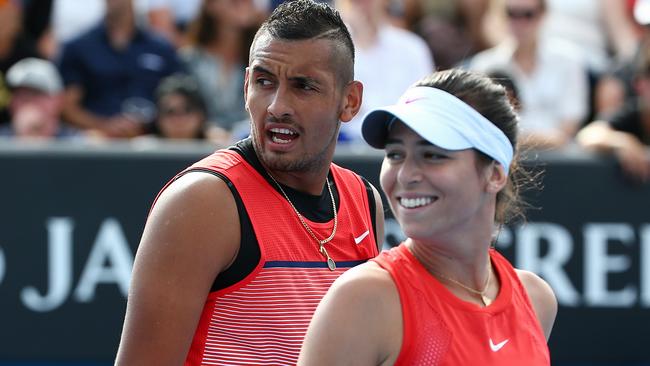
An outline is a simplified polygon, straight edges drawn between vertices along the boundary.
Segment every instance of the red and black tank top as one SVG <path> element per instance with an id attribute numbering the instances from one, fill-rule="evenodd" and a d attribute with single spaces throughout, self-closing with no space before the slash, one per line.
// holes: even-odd
<path id="1" fill-rule="evenodd" d="M 336 261 L 337 270 L 330 271 L 314 239 L 307 233 L 290 204 L 258 171 L 238 153 L 232 150 L 221 150 L 193 165 L 190 170 L 206 170 L 215 172 L 224 177 L 231 183 L 241 199 L 259 247 L 259 259 L 252 271 L 241 280 L 227 287 L 210 293 L 206 301 L 185 365 L 219 364 L 238 365 L 290 365 L 296 363 L 305 332 L 317 305 L 333 281 L 346 270 L 377 255 L 377 247 L 367 189 L 361 177 L 332 163 L 331 173 L 338 195 L 338 227 L 335 237 L 325 245 L 330 256 Z M 305 218 L 318 237 L 326 237 L 331 233 L 332 222 L 319 223 Z"/>

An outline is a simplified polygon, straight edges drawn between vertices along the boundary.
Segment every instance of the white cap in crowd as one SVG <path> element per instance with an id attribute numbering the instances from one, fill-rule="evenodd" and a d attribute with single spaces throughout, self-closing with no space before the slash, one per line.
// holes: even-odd
<path id="1" fill-rule="evenodd" d="M 6 76 L 6 81 L 10 88 L 25 87 L 32 88 L 48 94 L 57 94 L 63 90 L 63 84 L 62 79 L 55 65 L 51 62 L 46 60 L 35 58 L 26 58 L 17 62 L 8 69 Z"/>

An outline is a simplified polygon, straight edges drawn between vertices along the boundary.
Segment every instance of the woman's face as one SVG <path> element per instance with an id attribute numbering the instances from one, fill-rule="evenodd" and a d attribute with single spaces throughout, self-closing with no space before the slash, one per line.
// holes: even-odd
<path id="1" fill-rule="evenodd" d="M 431 144 L 401 122 L 395 122 L 389 132 L 380 176 L 381 186 L 405 235 L 414 239 L 439 239 L 464 232 L 483 220 L 493 218 L 496 193 L 488 190 L 489 165 L 480 164 L 477 160 L 477 153 L 472 149 L 456 151 L 446 150 Z"/>
<path id="2" fill-rule="evenodd" d="M 203 127 L 205 116 L 201 111 L 191 106 L 186 97 L 181 94 L 168 94 L 161 98 L 159 102 L 159 115 L 158 122 L 160 131 L 163 137 L 173 139 L 192 139 L 196 137 Z"/>

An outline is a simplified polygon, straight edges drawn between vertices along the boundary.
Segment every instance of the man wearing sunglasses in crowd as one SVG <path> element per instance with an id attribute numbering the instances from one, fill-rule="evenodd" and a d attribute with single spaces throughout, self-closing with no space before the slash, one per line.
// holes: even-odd
<path id="1" fill-rule="evenodd" d="M 504 40 L 494 47 L 479 53 L 468 62 L 468 68 L 490 74 L 498 71 L 510 75 L 519 92 L 520 109 L 523 144 L 534 148 L 551 149 L 561 148 L 571 141 L 587 114 L 589 89 L 587 68 L 580 60 L 579 54 L 567 43 L 560 40 L 542 40 L 540 35 L 547 8 L 546 0 L 504 0 L 502 4 L 506 21 L 507 35 Z"/>

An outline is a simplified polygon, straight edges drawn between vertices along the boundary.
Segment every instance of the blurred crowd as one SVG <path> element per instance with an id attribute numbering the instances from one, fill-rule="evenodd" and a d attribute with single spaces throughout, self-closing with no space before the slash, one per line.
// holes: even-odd
<path id="1" fill-rule="evenodd" d="M 199 140 L 224 146 L 247 136 L 249 125 L 243 99 L 244 76 L 250 44 L 259 25 L 281 0 L 0 0 L 0 136 L 18 139 L 128 139 L 137 141 L 154 139 Z M 358 117 L 342 125 L 339 143 L 365 150 L 358 127 L 365 111 L 378 106 L 393 103 L 409 85 L 435 70 L 457 67 L 484 72 L 506 86 L 520 113 L 522 139 L 532 149 L 562 149 L 572 145 L 617 156 L 626 175 L 643 182 L 650 180 L 650 160 L 647 147 L 650 142 L 650 0 L 331 0 L 349 27 L 356 49 L 355 79 L 364 82 L 364 103 Z"/>

